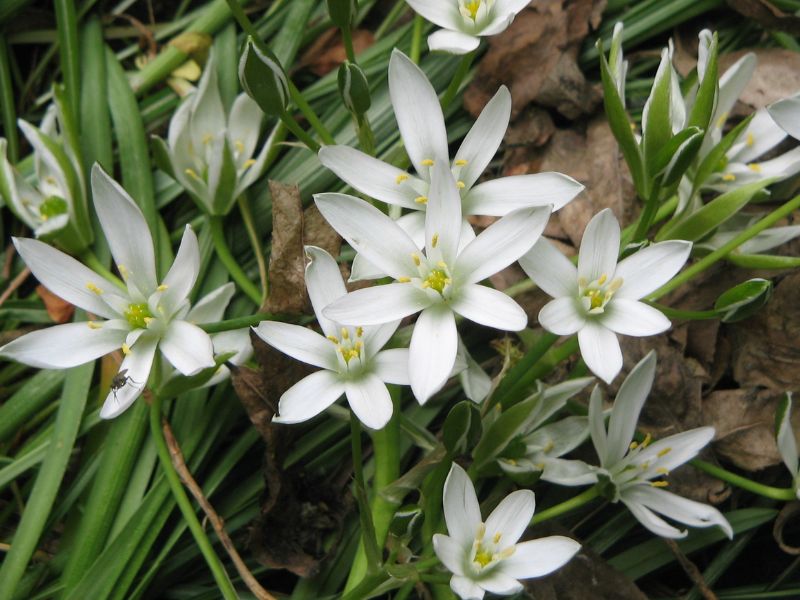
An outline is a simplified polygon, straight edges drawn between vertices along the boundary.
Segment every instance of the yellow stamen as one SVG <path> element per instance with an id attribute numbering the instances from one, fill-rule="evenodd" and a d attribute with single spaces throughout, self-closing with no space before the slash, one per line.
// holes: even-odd
<path id="1" fill-rule="evenodd" d="M 408 179 L 410 177 L 406 173 L 402 173 L 396 176 L 395 180 L 396 184 L 400 184 L 404 181 Z"/>
<path id="2" fill-rule="evenodd" d="M 728 112 L 726 112 L 721 115 L 720 116 L 717 121 L 717 127 L 720 128 L 723 126 L 728 117 Z"/>
<path id="3" fill-rule="evenodd" d="M 673 448 L 667 447 L 658 452 L 657 455 L 659 458 L 664 456 L 671 452 Z"/>
<path id="4" fill-rule="evenodd" d="M 420 256 L 416 254 L 412 254 L 411 256 L 416 266 L 420 266 L 421 262 Z"/>
<path id="5" fill-rule="evenodd" d="M 117 267 L 118 270 L 123 279 L 127 279 L 129 277 L 130 273 L 126 266 L 122 264 L 118 264 Z"/>
<path id="6" fill-rule="evenodd" d="M 667 475 L 669 474 L 669 470 L 666 468 L 664 467 L 660 467 L 656 469 L 656 472 L 663 475 Z"/>
<path id="7" fill-rule="evenodd" d="M 757 163 L 750 163 L 747 165 L 753 172 L 757 173 L 761 173 L 762 171 L 762 167 Z"/>
<path id="8" fill-rule="evenodd" d="M 458 189 L 463 189 L 466 187 L 464 182 L 459 180 L 456 183 Z"/>
<path id="9" fill-rule="evenodd" d="M 652 441 L 652 437 L 650 433 L 647 433 L 645 438 L 642 443 L 643 448 L 648 446 Z"/>
<path id="10" fill-rule="evenodd" d="M 401 277 L 397 279 L 397 282 L 402 283 L 407 283 L 411 281 L 412 280 L 408 277 Z"/>
<path id="11" fill-rule="evenodd" d="M 502 536 L 502 534 L 500 533 L 496 533 L 493 537 L 493 542 L 494 544 L 498 544 L 499 543 Z"/>
<path id="12" fill-rule="evenodd" d="M 639 446 L 638 442 L 634 441 L 632 441 L 629 446 L 630 450 L 634 450 Z"/>
<path id="13" fill-rule="evenodd" d="M 192 169 L 188 168 L 184 170 L 185 174 L 196 179 L 200 179 L 196 172 Z"/>
<path id="14" fill-rule="evenodd" d="M 722 180 L 727 182 L 731 182 L 736 180 L 736 176 L 732 173 L 726 173 L 722 176 Z"/>
<path id="15" fill-rule="evenodd" d="M 668 481 L 653 481 L 649 484 L 653 487 L 661 488 L 670 486 Z"/>
<path id="16" fill-rule="evenodd" d="M 363 327 L 358 326 L 357 328 L 356 326 L 356 333 L 357 337 L 362 337 L 364 332 Z"/>
<path id="17" fill-rule="evenodd" d="M 341 329 L 341 335 L 342 339 L 347 340 L 349 339 L 349 331 L 347 328 L 343 327 Z"/>
<path id="18" fill-rule="evenodd" d="M 94 330 L 101 329 L 102 327 L 103 326 L 93 321 L 87 321 L 87 324 L 89 328 Z"/>
<path id="19" fill-rule="evenodd" d="M 211 142 L 213 139 L 213 134 L 208 133 L 203 136 L 202 141 L 203 144 L 207 144 Z"/>
<path id="20" fill-rule="evenodd" d="M 234 142 L 234 147 L 237 153 L 240 153 L 244 151 L 244 145 L 242 141 L 241 140 L 237 140 L 235 141 Z"/>
<path id="21" fill-rule="evenodd" d="M 414 202 L 418 204 L 427 204 L 428 200 L 429 199 L 425 196 L 419 196 L 415 198 Z"/>
<path id="22" fill-rule="evenodd" d="M 129 355 L 131 351 L 129 346 L 127 343 L 123 343 L 121 347 L 122 353 L 127 356 L 128 355 Z"/>
<path id="23" fill-rule="evenodd" d="M 753 146 L 754 142 L 754 137 L 752 133 L 748 133 L 747 136 L 746 141 L 746 145 L 749 146 Z"/>
<path id="24" fill-rule="evenodd" d="M 607 281 L 608 277 L 606 274 L 602 274 L 598 280 L 598 282 L 597 280 L 598 285 L 602 285 Z"/>
<path id="25" fill-rule="evenodd" d="M 330 341 L 336 344 L 339 344 L 339 339 L 332 335 L 330 335 L 326 338 Z"/>
<path id="26" fill-rule="evenodd" d="M 149 326 L 150 323 L 154 320 L 153 317 L 144 317 L 143 320 L 145 324 L 145 325 Z"/>
<path id="27" fill-rule="evenodd" d="M 256 160 L 254 159 L 249 159 L 243 163 L 243 169 L 247 169 L 256 164 Z"/>
<path id="28" fill-rule="evenodd" d="M 431 244 L 433 248 L 437 247 L 439 238 L 439 234 L 438 233 L 434 233 L 431 240 Z"/>
<path id="29" fill-rule="evenodd" d="M 161 292 L 166 291 L 168 288 L 169 287 L 165 284 L 160 284 L 156 289 Z"/>
<path id="30" fill-rule="evenodd" d="M 429 167 L 434 165 L 434 161 L 431 159 L 425 159 L 421 161 L 421 163 L 423 166 L 427 166 Z"/>
<path id="31" fill-rule="evenodd" d="M 91 282 L 90 282 L 86 284 L 86 288 L 97 295 L 101 295 L 103 292 L 103 290 L 93 283 Z"/>
<path id="32" fill-rule="evenodd" d="M 464 159 L 459 159 L 455 160 L 455 165 L 458 166 L 464 166 L 468 164 L 468 161 Z"/>

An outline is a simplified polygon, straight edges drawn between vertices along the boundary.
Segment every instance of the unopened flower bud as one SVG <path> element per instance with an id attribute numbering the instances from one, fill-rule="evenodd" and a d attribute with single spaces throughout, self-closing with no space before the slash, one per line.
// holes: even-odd
<path id="1" fill-rule="evenodd" d="M 346 61 L 340 67 L 338 73 L 338 87 L 346 108 L 352 113 L 359 115 L 364 115 L 371 105 L 369 85 L 367 78 L 360 66 L 354 63 Z"/>
<path id="2" fill-rule="evenodd" d="M 275 116 L 281 115 L 286 109 L 289 97 L 288 81 L 285 73 L 277 58 L 271 53 L 266 54 L 257 48 L 253 40 L 249 38 L 239 64 L 239 78 L 244 90 L 255 100 L 264 113 Z"/>

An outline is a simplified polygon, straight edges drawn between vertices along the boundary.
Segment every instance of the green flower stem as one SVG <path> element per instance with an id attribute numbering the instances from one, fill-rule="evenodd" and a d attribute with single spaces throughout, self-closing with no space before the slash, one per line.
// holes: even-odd
<path id="1" fill-rule="evenodd" d="M 7 40 L 4 35 L 0 43 L 0 105 L 2 112 L 3 129 L 8 145 L 7 153 L 9 161 L 13 164 L 17 162 L 19 157 L 19 140 L 16 122 L 15 100 L 13 91 L 10 60 Z"/>
<path id="2" fill-rule="evenodd" d="M 332 135 L 323 124 L 303 95 L 298 89 L 292 81 L 288 79 L 288 85 L 291 98 L 316 132 L 325 145 L 335 145 L 336 142 Z"/>
<path id="3" fill-rule="evenodd" d="M 644 208 L 641 213 L 637 222 L 631 241 L 635 243 L 645 239 L 648 232 L 654 221 L 658 211 L 659 203 L 658 191 L 655 191 L 649 198 L 645 200 Z"/>
<path id="4" fill-rule="evenodd" d="M 80 96 L 80 54 L 78 40 L 78 33 L 76 7 L 74 0 L 55 0 L 56 21 L 58 31 L 59 53 L 62 72 L 70 112 L 73 119 L 77 119 L 79 114 Z"/>
<path id="5" fill-rule="evenodd" d="M 770 499 L 785 501 L 797 500 L 794 489 L 788 488 L 778 488 L 757 483 L 749 479 L 707 462 L 699 459 L 694 459 L 689 462 L 695 467 L 719 479 L 741 488 Z"/>
<path id="6" fill-rule="evenodd" d="M 363 459 L 361 441 L 361 425 L 356 415 L 351 411 L 350 415 L 351 433 L 351 446 L 354 474 L 355 497 L 358 505 L 361 528 L 361 539 L 357 553 L 357 559 L 353 562 L 345 591 L 358 586 L 354 585 L 363 578 L 363 574 L 354 575 L 358 566 L 369 574 L 373 574 L 379 569 L 381 556 L 378 548 L 374 523 L 366 493 L 366 489 L 363 472 Z M 358 560 L 358 556 L 363 556 L 362 560 Z"/>
<path id="7" fill-rule="evenodd" d="M 708 320 L 720 318 L 721 314 L 719 311 L 713 310 L 698 311 L 675 309 L 655 302 L 645 301 L 646 303 L 662 312 L 663 314 L 671 319 L 696 320 Z"/>
<path id="8" fill-rule="evenodd" d="M 80 256 L 83 263 L 97 273 L 103 276 L 122 290 L 127 291 L 127 287 L 124 282 L 120 279 L 107 268 L 91 250 L 85 250 Z"/>
<path id="9" fill-rule="evenodd" d="M 156 394 L 153 398 L 150 408 L 150 425 L 151 431 L 161 465 L 174 497 L 189 528 L 215 579 L 218 588 L 226 600 L 238 600 L 238 596 L 222 564 L 214 551 L 210 542 L 199 520 L 183 487 L 179 477 L 173 466 L 162 428 L 162 398 Z"/>
<path id="10" fill-rule="evenodd" d="M 424 25 L 424 20 L 422 16 L 416 13 L 414 17 L 412 36 L 409 58 L 415 64 L 419 64 L 421 53 L 421 44 Z"/>
<path id="11" fill-rule="evenodd" d="M 321 147 L 314 139 L 305 132 L 288 112 L 284 112 L 280 118 L 284 125 L 304 144 L 313 152 L 317 153 Z"/>
<path id="12" fill-rule="evenodd" d="M 344 46 L 347 58 L 351 63 L 355 63 L 356 59 L 355 54 L 352 37 L 352 33 L 350 27 L 346 27 L 341 29 Z"/>
<path id="13" fill-rule="evenodd" d="M 241 215 L 257 262 L 262 291 L 260 306 L 264 304 L 269 292 L 268 279 L 268 272 L 265 258 L 255 226 L 253 215 L 246 190 L 237 200 Z"/>
<path id="14" fill-rule="evenodd" d="M 197 326 L 210 334 L 233 330 L 257 325 L 263 321 L 283 321 L 290 320 L 292 318 L 284 319 L 279 315 L 268 313 L 257 313 L 255 314 L 221 321 L 216 323 L 198 324 Z"/>
<path id="15" fill-rule="evenodd" d="M 457 69 L 441 101 L 442 108 L 446 109 L 456 96 L 462 83 L 469 72 L 473 62 L 479 51 L 479 48 L 463 56 Z"/>
<path id="16" fill-rule="evenodd" d="M 534 515 L 530 524 L 534 525 L 561 515 L 576 509 L 599 497 L 599 493 L 597 485 L 586 490 L 580 494 L 568 500 L 550 508 L 544 510 Z"/>
<path id="17" fill-rule="evenodd" d="M 212 238 L 216 252 L 218 256 L 234 280 L 237 284 L 257 306 L 260 306 L 262 294 L 240 267 L 237 261 L 231 253 L 226 242 L 221 217 L 209 215 L 208 220 Z"/>
<path id="18" fill-rule="evenodd" d="M 747 241 L 787 216 L 800 207 L 800 196 L 797 196 L 772 212 L 719 248 L 699 260 L 649 296 L 647 300 L 655 300 L 663 296 L 692 279 L 726 256 Z"/>

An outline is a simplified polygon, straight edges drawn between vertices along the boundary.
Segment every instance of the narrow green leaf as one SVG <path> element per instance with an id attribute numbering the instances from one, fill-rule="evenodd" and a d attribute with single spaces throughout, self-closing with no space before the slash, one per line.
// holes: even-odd
<path id="1" fill-rule="evenodd" d="M 541 397 L 537 395 L 529 399 L 518 403 L 503 412 L 488 428 L 481 439 L 475 447 L 473 453 L 476 468 L 480 468 L 498 456 L 515 437 L 521 433 L 527 422 L 529 417 L 541 401 Z"/>
<path id="2" fill-rule="evenodd" d="M 707 131 L 715 108 L 719 91 L 718 70 L 718 36 L 715 32 L 708 50 L 709 57 L 703 79 L 700 83 L 687 123 L 688 126 L 695 126 Z"/>
<path id="3" fill-rule="evenodd" d="M 660 175 L 665 171 L 684 145 L 698 135 L 702 137 L 703 131 L 696 127 L 688 127 L 681 131 L 674 136 L 662 147 L 658 151 L 650 163 L 652 167 L 651 175 L 654 176 Z"/>
<path id="4" fill-rule="evenodd" d="M 17 391 L 0 406 L 0 442 L 5 442 L 13 435 L 35 414 L 55 398 L 56 394 L 63 384 L 65 372 L 61 370 L 41 370 L 32 375 Z"/>
<path id="5" fill-rule="evenodd" d="M 671 110 L 672 78 L 672 68 L 669 58 L 669 50 L 663 49 L 661 60 L 650 95 L 645 105 L 645 109 L 642 119 L 643 139 L 642 143 L 647 173 L 653 176 L 657 171 L 655 167 L 655 159 L 660 151 L 668 142 L 672 136 Z"/>
<path id="6" fill-rule="evenodd" d="M 58 30 L 59 51 L 61 68 L 68 99 L 68 109 L 73 119 L 77 119 L 79 114 L 80 98 L 80 51 L 78 41 L 78 33 L 76 7 L 74 0 L 55 0 L 56 21 Z"/>
<path id="7" fill-rule="evenodd" d="M 155 135 L 150 138 L 152 151 L 155 164 L 160 170 L 164 172 L 172 178 L 176 179 L 167 143 L 161 138 Z"/>
<path id="8" fill-rule="evenodd" d="M 88 182 L 92 165 L 97 161 L 107 173 L 113 170 L 113 156 L 111 122 L 107 100 L 107 85 L 105 51 L 102 28 L 98 17 L 91 16 L 81 32 L 81 96 L 80 101 L 81 147 L 84 164 L 85 178 Z"/>
<path id="9" fill-rule="evenodd" d="M 771 281 L 759 278 L 755 278 L 740 284 L 724 292 L 715 302 L 714 309 L 722 313 L 721 320 L 726 323 L 733 323 L 747 318 L 762 308 L 772 295 L 773 286 Z"/>
<path id="10" fill-rule="evenodd" d="M 466 400 L 455 405 L 448 414 L 442 429 L 442 441 L 450 456 L 455 456 L 465 452 L 472 447 L 477 440 L 473 440 L 476 431 L 480 436 L 480 416 L 476 406 L 473 402 Z"/>
<path id="11" fill-rule="evenodd" d="M 13 85 L 12 86 L 10 57 L 8 51 L 8 44 L 6 36 L 1 36 L 0 43 L 0 106 L 2 106 L 3 136 L 8 140 L 8 154 L 10 162 L 13 164 L 17 162 L 19 158 L 19 137 L 16 123 L 17 119 L 15 107 Z"/>
<path id="12" fill-rule="evenodd" d="M 759 254 L 742 254 L 735 252 L 731 252 L 726 258 L 727 261 L 739 267 L 750 269 L 787 269 L 800 267 L 800 257 Z"/>

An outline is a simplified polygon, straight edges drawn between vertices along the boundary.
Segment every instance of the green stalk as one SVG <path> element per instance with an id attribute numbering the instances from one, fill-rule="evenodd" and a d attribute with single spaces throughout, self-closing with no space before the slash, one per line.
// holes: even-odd
<path id="1" fill-rule="evenodd" d="M 414 64 L 419 64 L 421 53 L 421 43 L 424 25 L 424 20 L 422 16 L 415 13 L 413 25 L 412 38 L 409 57 Z"/>
<path id="2" fill-rule="evenodd" d="M 68 370 L 53 432 L 47 453 L 38 473 L 26 506 L 0 570 L 0 600 L 12 600 L 16 589 L 25 572 L 29 562 L 43 533 L 68 465 L 83 416 L 95 363 L 91 362 Z"/>
<path id="3" fill-rule="evenodd" d="M 252 282 L 231 253 L 226 240 L 221 217 L 208 215 L 209 227 L 217 255 L 225 266 L 231 276 L 240 288 L 252 301 L 255 305 L 260 306 L 262 296 L 261 292 Z"/>
<path id="4" fill-rule="evenodd" d="M 173 466 L 162 428 L 162 397 L 154 395 L 150 410 L 150 427 L 161 465 L 174 497 L 189 528 L 215 579 L 218 588 L 226 600 L 238 600 L 238 596 L 222 564 L 216 554 L 200 522 L 197 517 L 178 475 Z"/>
<path id="5" fill-rule="evenodd" d="M 695 467 L 719 479 L 741 488 L 770 499 L 785 501 L 792 501 L 797 500 L 794 489 L 790 488 L 777 488 L 760 484 L 749 479 L 702 460 L 698 459 L 694 459 L 689 462 Z"/>
<path id="6" fill-rule="evenodd" d="M 597 486 L 593 486 L 580 494 L 572 498 L 557 505 L 544 510 L 534 516 L 531 521 L 531 524 L 534 525 L 572 511 L 586 504 L 599 496 L 599 492 Z"/>
<path id="7" fill-rule="evenodd" d="M 208 324 L 200 324 L 196 325 L 208 333 L 218 333 L 224 331 L 228 331 L 258 325 L 261 321 L 275 320 L 279 320 L 276 315 L 269 313 L 258 313 L 248 316 L 235 318 L 214 323 Z"/>
<path id="8" fill-rule="evenodd" d="M 714 310 L 697 311 L 676 309 L 654 302 L 645 301 L 646 303 L 662 312 L 663 314 L 671 319 L 696 320 L 707 320 L 716 319 L 721 316 L 721 312 Z"/>
<path id="9" fill-rule="evenodd" d="M 355 53 L 353 45 L 352 34 L 350 27 L 346 27 L 341 29 L 344 46 L 346 52 L 347 60 L 355 64 L 356 60 Z"/>
<path id="10" fill-rule="evenodd" d="M 0 42 L 0 105 L 2 105 L 2 115 L 4 135 L 7 140 L 7 148 L 8 158 L 11 163 L 16 163 L 19 158 L 19 140 L 16 122 L 16 115 L 11 74 L 10 60 L 7 40 L 4 35 Z"/>
<path id="11" fill-rule="evenodd" d="M 797 196 L 772 212 L 716 250 L 699 260 L 649 296 L 647 300 L 655 300 L 665 295 L 698 275 L 720 260 L 724 259 L 727 255 L 747 241 L 790 214 L 800 206 L 800 196 Z"/>
<path id="12" fill-rule="evenodd" d="M 463 56 L 455 73 L 441 101 L 442 108 L 446 109 L 456 96 L 463 81 L 470 69 L 473 62 L 479 51 L 479 48 Z"/>
<path id="13" fill-rule="evenodd" d="M 268 272 L 265 258 L 255 226 L 254 220 L 246 190 L 237 200 L 243 222 L 245 226 L 258 267 L 262 291 L 261 300 L 260 305 L 264 303 L 269 293 L 268 278 Z"/>
<path id="14" fill-rule="evenodd" d="M 387 34 L 393 27 L 396 22 L 408 6 L 404 0 L 397 0 L 394 6 L 375 31 L 374 37 L 375 41 L 379 40 Z"/>
<path id="15" fill-rule="evenodd" d="M 78 40 L 77 19 L 75 4 L 74 0 L 55 0 L 55 9 L 58 34 L 60 62 L 69 105 L 69 109 L 77 123 L 79 118 L 80 94 L 80 56 Z"/>
<path id="16" fill-rule="evenodd" d="M 485 407 L 484 413 L 499 401 L 500 403 L 508 396 L 518 388 L 518 385 L 521 380 L 555 343 L 559 339 L 558 335 L 547 332 L 545 332 L 526 353 L 520 361 L 511 368 L 491 395 L 491 397 L 484 403 Z"/>
<path id="17" fill-rule="evenodd" d="M 288 79 L 288 85 L 291 98 L 312 127 L 317 133 L 322 141 L 327 145 L 335 145 L 336 142 L 332 135 L 323 124 L 304 97 L 292 81 Z"/>
<path id="18" fill-rule="evenodd" d="M 316 154 L 321 147 L 318 143 L 305 132 L 288 112 L 284 112 L 281 116 L 281 122 L 311 151 Z"/>

